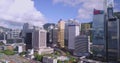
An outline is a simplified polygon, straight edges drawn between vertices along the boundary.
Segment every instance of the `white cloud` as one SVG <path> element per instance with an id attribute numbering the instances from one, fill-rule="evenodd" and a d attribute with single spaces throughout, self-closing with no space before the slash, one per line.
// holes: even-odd
<path id="1" fill-rule="evenodd" d="M 77 18 L 82 19 L 91 19 L 93 11 L 94 8 L 102 10 L 100 9 L 103 9 L 103 0 L 53 0 L 53 3 L 63 3 L 67 5 L 74 6 L 72 7 L 77 6 L 81 7 L 78 9 L 78 14 Z"/>
<path id="2" fill-rule="evenodd" d="M 95 8 L 96 9 L 101 9 L 99 10 L 103 9 L 103 0 L 85 0 L 82 5 L 81 8 L 79 8 L 78 12 L 78 16 L 77 17 L 81 19 L 91 19 L 92 20 L 93 9 Z M 82 13 L 81 11 L 82 9 Z"/>
<path id="3" fill-rule="evenodd" d="M 67 4 L 73 6 L 75 6 L 82 3 L 82 1 L 85 1 L 83 0 L 53 0 L 53 2 L 54 4 L 59 3 L 64 3 L 66 5 Z"/>
<path id="4" fill-rule="evenodd" d="M 39 26 L 43 25 L 44 22 L 45 24 L 45 18 L 41 12 L 36 10 L 36 8 L 34 6 L 34 1 L 30 0 L 0 0 L 0 23 L 1 21 L 0 25 L 2 26 L 11 27 L 18 27 L 22 25 L 24 23 L 29 22 L 27 23 L 32 23 L 34 25 Z"/>

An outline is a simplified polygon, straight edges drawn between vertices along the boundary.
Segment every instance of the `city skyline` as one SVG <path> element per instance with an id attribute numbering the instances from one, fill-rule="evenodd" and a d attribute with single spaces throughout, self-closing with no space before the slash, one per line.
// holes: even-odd
<path id="1" fill-rule="evenodd" d="M 120 1 L 118 0 L 47 0 L 0 0 L 0 63 L 4 63 L 2 62 L 9 63 L 120 63 L 120 8 L 119 10 Z"/>
<path id="2" fill-rule="evenodd" d="M 88 22 L 92 21 L 92 12 L 94 8 L 98 9 L 102 9 L 103 5 L 103 0 L 74 0 L 75 1 L 71 0 L 48 0 L 50 1 L 44 0 L 8 0 L 10 1 L 5 0 L 1 0 L 0 3 L 0 10 L 1 8 L 0 13 L 1 13 L 0 17 L 0 21 L 1 23 L 0 25 L 3 26 L 11 28 L 22 28 L 20 27 L 24 24 L 23 23 L 29 22 L 27 23 L 33 23 L 31 24 L 39 26 L 43 25 L 43 24 L 48 22 L 49 23 L 58 23 L 56 22 L 60 20 L 59 19 L 67 20 L 70 19 L 77 19 L 78 21 L 83 23 L 84 22 Z M 115 0 L 115 11 L 119 11 L 120 10 L 119 7 L 120 2 L 119 0 Z M 89 6 L 90 5 L 92 6 Z"/>

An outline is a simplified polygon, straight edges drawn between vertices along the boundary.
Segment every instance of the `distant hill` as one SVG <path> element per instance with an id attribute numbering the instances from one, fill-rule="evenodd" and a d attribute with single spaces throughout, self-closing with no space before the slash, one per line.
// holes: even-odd
<path id="1" fill-rule="evenodd" d="M 11 30 L 11 29 L 1 26 L 0 25 L 0 30 L 2 30 L 6 32 L 7 31 Z"/>
<path id="2" fill-rule="evenodd" d="M 54 23 L 47 23 L 43 25 L 44 29 L 47 30 L 50 25 L 56 26 L 55 25 Z"/>

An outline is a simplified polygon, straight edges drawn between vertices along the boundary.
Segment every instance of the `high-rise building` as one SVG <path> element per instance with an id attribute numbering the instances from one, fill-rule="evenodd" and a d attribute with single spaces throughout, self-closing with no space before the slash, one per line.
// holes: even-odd
<path id="1" fill-rule="evenodd" d="M 42 29 L 40 30 L 35 30 L 33 31 L 32 40 L 32 44 L 35 51 L 37 51 L 41 48 L 46 48 L 46 31 Z"/>
<path id="2" fill-rule="evenodd" d="M 32 49 L 32 31 L 31 33 L 27 33 L 25 34 L 25 38 L 26 50 L 31 49 Z"/>
<path id="3" fill-rule="evenodd" d="M 68 47 L 68 22 L 65 22 L 65 29 L 64 33 L 66 34 L 64 34 L 65 46 Z"/>
<path id="4" fill-rule="evenodd" d="M 53 41 L 53 32 L 54 26 L 52 25 L 48 27 L 48 36 L 49 40 L 48 38 L 48 43 L 51 43 L 52 45 Z"/>
<path id="5" fill-rule="evenodd" d="M 69 19 L 69 20 L 65 22 L 65 33 L 64 31 L 65 35 L 64 33 L 65 37 L 64 35 L 65 41 L 65 46 L 68 47 L 69 35 L 69 25 L 80 25 L 79 28 L 81 29 L 81 26 L 78 22 L 77 20 L 73 19 Z M 79 30 L 79 32 L 80 32 L 80 31 Z"/>
<path id="6" fill-rule="evenodd" d="M 68 49 L 73 50 L 75 49 L 75 37 L 79 35 L 80 33 L 80 31 L 79 24 L 76 24 L 72 23 L 74 24 L 69 24 L 68 27 Z"/>
<path id="7" fill-rule="evenodd" d="M 119 50 L 120 43 L 119 45 L 120 42 L 119 39 L 120 39 L 119 35 L 120 31 L 119 33 L 120 29 L 119 28 L 120 23 L 118 18 L 117 20 L 111 20 L 113 21 L 109 20 L 108 23 L 107 29 L 108 27 L 107 32 L 107 37 L 109 37 L 105 40 L 107 40 L 107 48 L 108 60 L 112 60 L 117 61 L 118 58 L 120 58 L 119 53 L 120 55 Z"/>
<path id="8" fill-rule="evenodd" d="M 106 61 L 118 61 L 120 58 L 120 48 L 119 50 L 120 46 L 120 21 L 117 17 L 113 15 L 113 10 L 114 4 L 113 0 L 105 0 L 105 6 L 104 15 L 102 12 L 103 11 L 98 10 L 94 10 L 93 26 L 93 53 L 95 56 L 102 57 L 106 59 Z M 102 15 L 103 14 L 103 16 L 99 17 L 101 16 L 97 16 L 100 15 L 100 14 Z M 96 16 L 98 17 L 95 17 Z"/>
<path id="9" fill-rule="evenodd" d="M 65 22 L 61 19 L 58 23 L 58 42 L 61 48 L 62 46 L 64 49 L 64 32 L 65 26 Z"/>
<path id="10" fill-rule="evenodd" d="M 33 45 L 32 47 L 32 33 L 34 29 L 34 26 L 30 24 L 26 23 L 23 25 L 22 35 L 24 40 L 24 42 L 26 45 L 26 50 L 31 49 L 32 49 Z"/>
<path id="11" fill-rule="evenodd" d="M 48 35 L 47 39 L 48 37 L 48 43 L 51 44 L 52 44 L 54 39 L 53 40 L 53 35 L 54 35 L 53 31 L 55 27 L 56 26 L 50 25 L 48 28 L 47 33 L 48 33 L 47 37 Z"/>
<path id="12" fill-rule="evenodd" d="M 38 53 L 39 54 L 49 54 L 53 53 L 54 50 L 51 48 L 46 46 L 47 42 L 46 44 L 46 31 L 43 29 L 38 29 L 40 30 L 35 30 L 33 31 L 32 40 L 32 44 L 34 51 Z"/>
<path id="13" fill-rule="evenodd" d="M 21 30 L 19 29 L 12 29 L 10 30 L 6 32 L 5 32 L 7 36 L 7 39 L 17 39 L 21 38 L 20 33 L 21 35 Z"/>
<path id="14" fill-rule="evenodd" d="M 11 39 L 16 39 L 20 38 L 20 36 L 21 30 L 19 29 L 12 29 L 11 32 Z"/>
<path id="15" fill-rule="evenodd" d="M 58 45 L 57 40 L 58 42 L 58 29 L 56 25 L 53 30 L 53 46 L 57 46 Z"/>
<path id="16" fill-rule="evenodd" d="M 4 39 L 5 41 L 6 39 L 6 43 L 11 43 L 9 44 L 15 43 L 19 43 L 23 42 L 21 35 L 21 30 L 19 29 L 12 29 L 6 32 L 4 32 L 4 37 L 3 35 Z"/>
<path id="17" fill-rule="evenodd" d="M 106 58 L 106 61 L 119 61 L 120 57 L 120 53 L 119 50 L 120 52 L 119 46 L 120 48 L 120 40 L 119 42 L 120 38 L 119 35 L 120 37 L 119 33 L 120 35 L 120 27 L 119 29 L 120 25 L 119 27 L 120 23 L 120 20 L 118 19 L 119 17 L 118 16 L 114 16 L 113 12 L 114 6 L 114 0 L 105 0 L 105 5 L 104 3 L 105 7 L 104 9 L 105 11 L 105 21 L 104 22 L 105 26 L 104 30 L 105 28 L 105 43 L 106 51 L 105 49 L 106 55 L 105 54 Z"/>
<path id="18" fill-rule="evenodd" d="M 47 34 L 47 45 L 49 46 L 53 46 L 57 45 L 57 40 L 58 42 L 57 38 L 58 40 L 58 30 L 57 26 L 52 25 L 48 27 Z"/>
<path id="19" fill-rule="evenodd" d="M 105 38 L 104 33 L 105 35 L 104 24 L 104 11 L 102 10 L 98 10 L 94 9 L 94 10 L 93 14 L 94 12 L 93 18 L 93 22 L 92 27 L 93 31 L 92 35 L 93 33 L 92 37 L 93 35 L 92 39 L 93 43 L 93 55 L 96 56 L 101 56 L 99 57 L 104 56 L 105 56 Z"/>
<path id="20" fill-rule="evenodd" d="M 106 18 L 105 26 L 106 25 L 105 29 L 106 35 L 105 34 L 106 38 L 106 57 L 108 61 L 118 61 L 116 60 L 120 59 L 120 55 L 119 51 L 120 43 L 119 45 L 120 41 L 119 42 L 120 36 L 119 38 L 120 34 L 119 36 L 120 32 L 120 28 L 119 30 L 120 20 L 118 18 L 113 16 L 113 6 L 112 8 L 111 6 L 107 8 L 107 16 L 105 17 L 108 17 L 108 21 Z"/>
<path id="21" fill-rule="evenodd" d="M 92 22 L 88 22 L 90 23 L 81 23 L 81 32 L 80 30 L 81 34 L 82 35 L 86 35 L 90 36 L 90 32 L 92 24 Z"/>
<path id="22" fill-rule="evenodd" d="M 89 56 L 90 52 L 90 42 L 89 44 L 90 40 L 90 37 L 86 35 L 80 35 L 76 37 L 75 40 L 75 44 L 74 55 L 79 56 Z"/>
<path id="23" fill-rule="evenodd" d="M 25 46 L 26 50 L 30 51 L 28 50 L 32 50 L 35 49 L 33 50 L 39 54 L 49 54 L 53 53 L 54 50 L 51 48 L 46 46 L 47 42 L 46 44 L 46 31 L 41 27 L 34 26 L 30 24 L 26 23 L 23 25 L 22 37 L 23 36 L 25 44 L 26 44 L 26 48 Z"/>

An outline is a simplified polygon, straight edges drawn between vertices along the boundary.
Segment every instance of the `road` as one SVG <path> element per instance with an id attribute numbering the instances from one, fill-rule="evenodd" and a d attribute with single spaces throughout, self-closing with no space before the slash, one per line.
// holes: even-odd
<path id="1" fill-rule="evenodd" d="M 58 48 L 54 48 L 54 50 L 60 52 L 61 55 L 65 56 L 67 54 L 65 52 Z"/>

